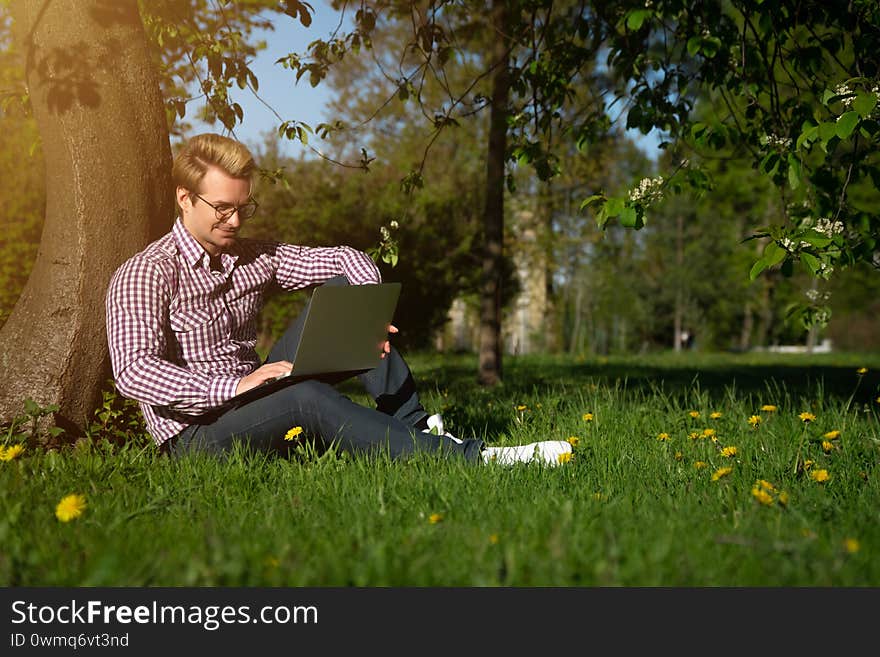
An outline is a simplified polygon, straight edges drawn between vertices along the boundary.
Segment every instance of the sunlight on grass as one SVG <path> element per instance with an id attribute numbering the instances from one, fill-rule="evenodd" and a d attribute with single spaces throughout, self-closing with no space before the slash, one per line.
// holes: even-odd
<path id="1" fill-rule="evenodd" d="M 540 440 L 568 440 L 575 452 L 570 462 L 551 469 L 535 465 L 484 467 L 423 456 L 404 462 L 360 459 L 303 443 L 288 460 L 234 453 L 226 462 L 203 458 L 170 461 L 136 436 L 124 447 L 95 435 L 91 443 L 55 451 L 27 443 L 25 433 L 6 432 L 0 464 L 6 511 L 0 520 L 0 581 L 6 586 L 877 586 L 880 582 L 878 457 L 880 453 L 879 357 L 758 359 L 727 357 L 608 359 L 604 362 L 535 357 L 507 360 L 504 384 L 491 391 L 476 386 L 472 357 L 415 356 L 411 359 L 427 408 L 441 412 L 453 435 L 475 435 L 493 444 L 518 444 Z"/>

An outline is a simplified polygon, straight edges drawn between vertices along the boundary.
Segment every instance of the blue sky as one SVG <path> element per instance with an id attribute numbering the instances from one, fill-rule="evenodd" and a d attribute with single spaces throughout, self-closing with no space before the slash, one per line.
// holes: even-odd
<path id="1" fill-rule="evenodd" d="M 316 39 L 328 37 L 339 25 L 340 15 L 325 2 L 310 2 L 314 9 L 312 25 L 308 28 L 303 27 L 298 20 L 288 19 L 277 21 L 275 30 L 254 36 L 267 42 L 267 48 L 259 53 L 250 66 L 259 80 L 259 96 L 285 120 L 298 120 L 313 126 L 331 117 L 325 116 L 325 108 L 331 97 L 330 87 L 324 83 L 312 88 L 306 76 L 297 84 L 294 72 L 274 63 L 280 58 L 292 52 L 303 54 L 307 52 L 308 44 Z M 263 135 L 269 132 L 274 134 L 280 122 L 277 116 L 248 90 L 240 90 L 235 85 L 232 90 L 234 100 L 239 103 L 244 111 L 244 121 L 234 129 L 236 138 L 255 148 L 264 142 Z M 298 142 L 280 140 L 286 146 L 281 152 L 297 157 L 310 152 Z M 193 132 L 222 129 L 222 126 L 208 127 L 193 122 L 196 127 Z"/>

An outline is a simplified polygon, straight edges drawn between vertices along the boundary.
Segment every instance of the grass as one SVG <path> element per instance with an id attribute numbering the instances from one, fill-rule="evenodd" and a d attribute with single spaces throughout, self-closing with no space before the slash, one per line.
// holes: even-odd
<path id="1" fill-rule="evenodd" d="M 576 443 L 574 461 L 557 468 L 474 466 L 424 456 L 405 462 L 357 459 L 304 446 L 287 461 L 236 453 L 225 461 L 195 458 L 172 462 L 138 438 L 121 448 L 103 440 L 58 451 L 30 449 L 0 466 L 5 511 L 0 518 L 0 585 L 16 586 L 880 586 L 880 466 L 880 354 L 762 355 L 665 355 L 585 360 L 543 356 L 506 359 L 504 385 L 487 391 L 474 384 L 474 357 L 419 355 L 410 359 L 428 409 L 442 411 L 449 427 L 456 434 L 476 433 L 495 445 L 570 438 Z M 71 493 L 83 494 L 87 505 L 81 517 L 62 523 L 53 515 L 59 499 Z M 823 434 L 835 430 L 841 434 L 823 448 Z M 346 393 L 365 402 L 356 386 L 345 384 Z M 806 411 L 816 416 L 807 423 L 798 416 Z M 721 449 L 733 446 L 737 453 L 726 457 Z M 753 429 L 750 416 L 762 419 Z"/>

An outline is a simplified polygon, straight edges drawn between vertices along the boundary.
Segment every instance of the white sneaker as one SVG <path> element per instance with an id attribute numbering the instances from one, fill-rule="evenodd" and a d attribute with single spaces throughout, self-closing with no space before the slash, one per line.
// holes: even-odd
<path id="1" fill-rule="evenodd" d="M 556 466 L 569 461 L 572 453 L 572 445 L 566 441 L 543 441 L 520 446 L 500 447 L 488 447 L 483 450 L 482 455 L 485 463 L 497 463 L 503 465 L 511 465 L 517 463 L 539 462 L 549 466 Z"/>
<path id="2" fill-rule="evenodd" d="M 455 437 L 444 429 L 442 414 L 435 414 L 428 417 L 426 421 L 429 428 L 423 430 L 423 432 L 432 434 L 445 436 L 460 444 L 464 441 Z"/>

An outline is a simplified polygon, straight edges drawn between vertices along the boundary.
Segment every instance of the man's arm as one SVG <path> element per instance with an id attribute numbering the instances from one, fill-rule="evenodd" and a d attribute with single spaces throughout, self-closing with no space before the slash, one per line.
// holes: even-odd
<path id="1" fill-rule="evenodd" d="M 199 414 L 223 403 L 235 394 L 240 377 L 212 376 L 178 366 L 166 359 L 167 337 L 165 324 L 168 314 L 172 286 L 155 262 L 136 258 L 125 263 L 112 277 L 106 298 L 107 334 L 114 379 L 118 390 L 125 396 L 147 404 L 164 407 L 187 414 Z"/>
<path id="2" fill-rule="evenodd" d="M 335 276 L 344 275 L 352 285 L 356 285 L 381 282 L 380 272 L 371 258 L 362 252 L 347 246 L 327 247 L 308 247 L 286 244 L 279 244 L 273 257 L 276 280 L 283 289 L 290 291 L 321 283 Z"/>

